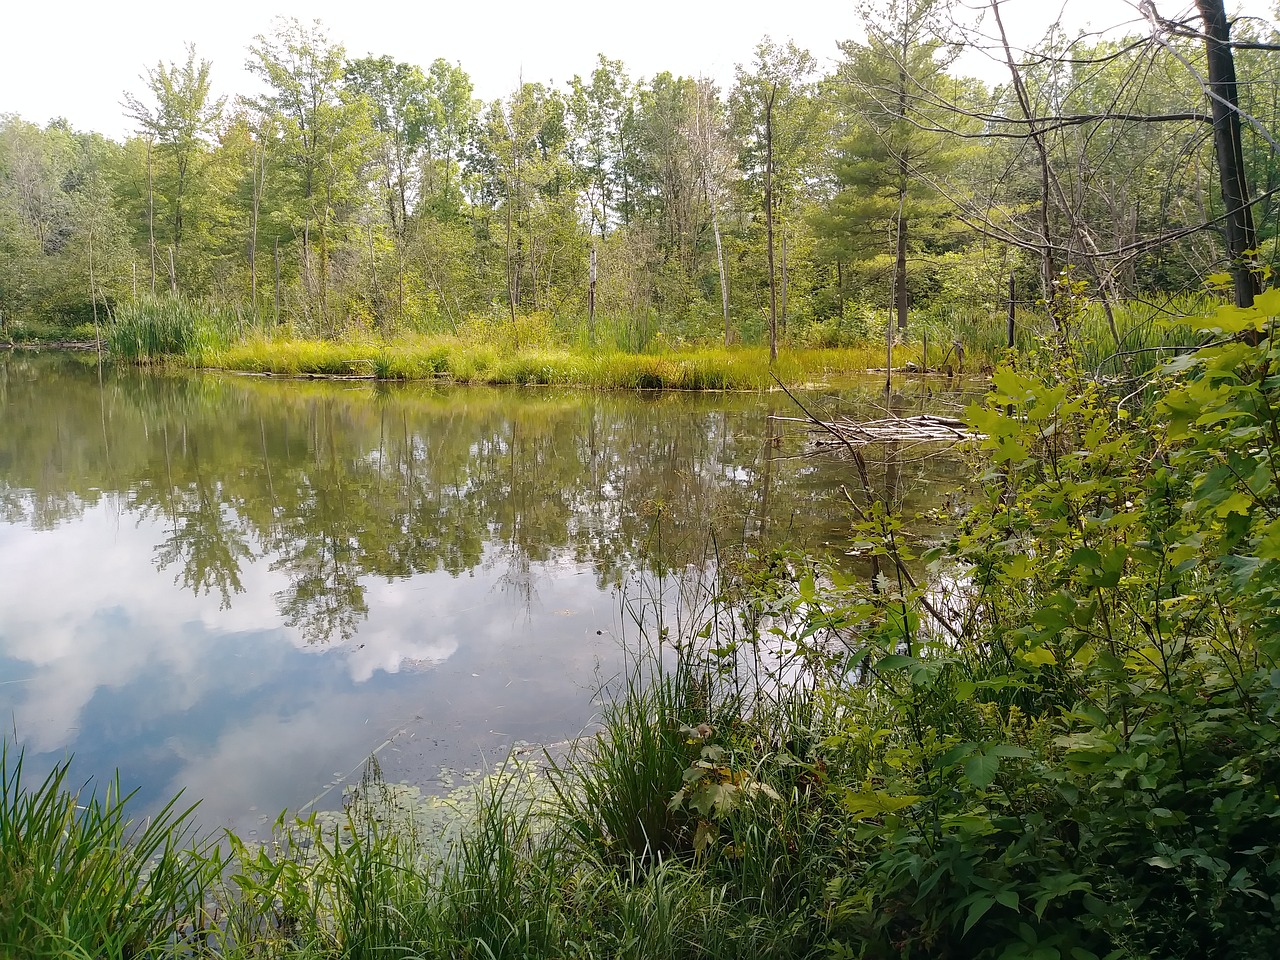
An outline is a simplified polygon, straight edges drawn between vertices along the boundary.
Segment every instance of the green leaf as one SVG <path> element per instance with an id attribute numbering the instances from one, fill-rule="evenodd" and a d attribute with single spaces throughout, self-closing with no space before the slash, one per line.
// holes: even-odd
<path id="1" fill-rule="evenodd" d="M 914 659 L 906 656 L 895 654 L 891 654 L 885 656 L 878 660 L 876 666 L 882 671 L 895 670 L 909 668 L 915 663 Z"/>
<path id="2" fill-rule="evenodd" d="M 1026 759 L 1032 758 L 1034 755 L 1031 751 L 1023 747 L 1013 744 L 997 744 L 991 748 L 990 753 L 996 756 L 1009 758 Z"/>
<path id="3" fill-rule="evenodd" d="M 995 895 L 996 901 L 1009 909 L 1016 911 L 1018 908 L 1020 898 L 1016 891 L 1010 890 L 1000 890 Z"/>
<path id="4" fill-rule="evenodd" d="M 898 811 L 919 801 L 923 797 L 916 795 L 893 796 L 883 791 L 860 792 L 848 791 L 841 802 L 855 819 L 867 819 Z"/>
<path id="5" fill-rule="evenodd" d="M 964 776 L 975 788 L 984 789 L 988 787 L 998 774 L 1000 763 L 999 757 L 992 752 L 977 754 L 969 758 L 963 765 Z"/>
<path id="6" fill-rule="evenodd" d="M 1019 659 L 1028 665 L 1037 666 L 1055 665 L 1058 662 L 1056 657 L 1052 651 L 1045 647 L 1038 647 L 1033 649 L 1024 651 L 1020 651 L 1016 654 Z"/>
<path id="7" fill-rule="evenodd" d="M 961 935 L 967 935 L 971 929 L 991 908 L 996 902 L 995 898 L 988 896 L 981 896 L 974 900 L 969 909 L 965 924 Z"/>

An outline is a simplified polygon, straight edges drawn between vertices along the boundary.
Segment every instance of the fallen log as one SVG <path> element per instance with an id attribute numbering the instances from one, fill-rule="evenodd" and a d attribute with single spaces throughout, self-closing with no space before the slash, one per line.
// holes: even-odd
<path id="1" fill-rule="evenodd" d="M 856 421 L 845 418 L 828 421 L 816 421 L 810 418 L 794 418 L 774 416 L 772 420 L 806 424 L 815 435 L 813 442 L 818 448 L 840 445 L 862 445 L 884 442 L 934 442 L 950 444 L 985 439 L 984 435 L 972 430 L 963 421 L 956 418 L 922 414 L 915 416 L 864 421 Z"/>

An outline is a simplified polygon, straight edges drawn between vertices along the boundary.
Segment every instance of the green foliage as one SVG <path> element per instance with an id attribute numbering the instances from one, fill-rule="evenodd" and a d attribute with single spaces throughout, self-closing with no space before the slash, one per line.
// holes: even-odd
<path id="1" fill-rule="evenodd" d="M 236 370 L 287 375 L 359 376 L 406 380 L 439 378 L 464 383 L 539 385 L 558 384 L 607 389 L 756 390 L 773 387 L 766 351 L 759 348 L 668 348 L 655 345 L 660 352 L 640 353 L 562 347 L 533 317 L 519 327 L 526 344 L 517 349 L 512 334 L 495 321 L 471 320 L 463 327 L 470 336 L 401 337 L 389 342 L 368 339 L 324 340 L 269 339 L 261 337 L 217 349 L 201 347 L 200 363 Z M 880 347 L 791 350 L 772 368 L 784 382 L 840 384 L 884 360 Z M 910 348 L 898 356 L 904 361 L 916 355 Z"/>
<path id="2" fill-rule="evenodd" d="M 1171 365 L 1164 399 L 1135 422 L 1075 369 L 1000 368 L 988 401 L 967 413 L 988 456 L 987 500 L 976 505 L 959 532 L 927 555 L 933 576 L 953 583 L 958 596 L 945 604 L 891 576 L 874 596 L 857 591 L 843 602 L 869 604 L 860 652 L 878 698 L 900 719 L 886 726 L 868 716 L 831 741 L 830 768 L 853 747 L 862 782 L 847 787 L 846 806 L 865 825 L 857 837 L 866 868 L 837 877 L 830 891 L 840 938 L 856 955 L 897 955 L 903 943 L 974 956 L 1270 956 L 1275 952 L 1280 875 L 1275 868 L 1280 746 L 1274 734 L 1278 692 L 1276 515 L 1280 496 L 1272 455 L 1279 351 L 1268 338 L 1258 348 L 1229 337 L 1270 328 L 1280 298 L 1272 291 L 1251 311 L 1224 308 L 1202 323 L 1217 340 Z M 868 510 L 866 535 L 891 571 L 911 562 L 898 545 L 893 520 Z"/>

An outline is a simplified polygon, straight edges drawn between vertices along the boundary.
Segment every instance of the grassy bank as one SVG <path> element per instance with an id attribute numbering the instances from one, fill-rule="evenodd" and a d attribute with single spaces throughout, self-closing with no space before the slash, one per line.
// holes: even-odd
<path id="1" fill-rule="evenodd" d="M 288 376 L 354 376 L 398 380 L 442 379 L 462 383 L 509 384 L 552 384 L 625 389 L 761 389 L 772 385 L 767 349 L 761 345 L 724 345 L 667 340 L 659 329 L 638 349 L 615 346 L 625 340 L 617 331 L 590 342 L 581 331 L 563 331 L 545 314 L 511 320 L 472 316 L 451 332 L 400 333 L 390 338 L 369 335 L 319 339 L 295 336 L 288 328 L 263 330 L 234 308 L 160 296 L 120 305 L 105 329 L 111 356 L 130 363 L 179 362 L 195 366 Z M 1028 355 L 1047 343 L 1070 347 L 1083 366 L 1100 376 L 1129 378 L 1145 374 L 1180 351 L 1199 343 L 1192 318 L 1210 306 L 1205 297 L 1186 296 L 1159 303 L 1130 302 L 1117 307 L 1109 320 L 1098 305 L 1082 301 L 1062 305 L 1057 326 L 1041 313 L 1025 312 L 1017 320 L 1017 351 Z M 1004 318 L 964 315 L 947 319 L 917 317 L 899 336 L 891 357 L 894 367 L 963 373 L 989 372 L 1005 353 L 1007 337 Z M 888 354 L 882 333 L 837 345 L 782 344 L 780 358 L 771 368 L 784 382 L 837 385 L 849 377 L 886 366 Z"/>
<path id="2" fill-rule="evenodd" d="M 767 349 L 710 347 L 668 350 L 661 353 L 600 352 L 552 346 L 531 346 L 519 350 L 453 337 L 404 338 L 391 342 L 254 340 L 202 355 L 202 365 L 230 370 L 281 375 L 361 375 L 394 380 L 440 379 L 471 384 L 552 384 L 602 388 L 712 390 L 755 390 L 773 386 Z M 884 361 L 883 355 L 864 348 L 787 351 L 771 369 L 787 383 L 839 383 Z M 904 351 L 903 361 L 920 352 Z"/>
<path id="3" fill-rule="evenodd" d="M 675 629 L 610 692 L 600 738 L 545 773 L 512 767 L 484 781 L 445 825 L 373 779 L 360 786 L 339 820 L 281 824 L 275 842 L 255 847 L 232 840 L 225 855 L 146 840 L 128 847 L 117 814 L 78 802 L 61 784 L 29 791 L 7 773 L 0 825 L 0 947 L 19 956 L 448 957 L 478 958 L 914 957 L 1062 960 L 1275 956 L 1280 950 L 1280 486 L 1280 347 L 1271 336 L 1280 293 L 1270 292 L 1251 311 L 1225 309 L 1199 323 L 1213 343 L 1164 373 L 1152 404 L 1133 413 L 1075 364 L 1040 355 L 996 370 L 992 394 L 966 414 L 985 439 L 975 462 L 986 492 L 955 531 L 919 544 L 870 487 L 854 494 L 854 535 L 879 574 L 868 579 L 788 557 L 744 557 Z M 103 895 L 73 903 L 41 894 L 57 875 L 88 876 Z"/>

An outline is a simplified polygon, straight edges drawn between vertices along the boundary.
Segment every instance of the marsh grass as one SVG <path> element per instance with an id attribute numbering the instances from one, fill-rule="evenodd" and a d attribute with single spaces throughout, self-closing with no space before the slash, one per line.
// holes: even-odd
<path id="1" fill-rule="evenodd" d="M 717 842 L 700 850 L 694 846 L 710 820 L 671 801 L 709 741 L 690 727 L 710 718 L 745 765 L 752 738 L 730 718 L 729 687 L 706 675 L 707 661 L 641 644 L 645 652 L 618 681 L 602 712 L 603 731 L 562 762 L 535 767 L 510 761 L 451 798 L 423 800 L 429 815 L 402 801 L 418 795 L 384 788 L 374 768 L 349 795 L 342 814 L 278 819 L 273 837 L 259 845 L 228 836 L 222 846 L 185 852 L 179 841 L 188 812 L 169 807 L 140 833 L 128 830 L 118 788 L 87 804 L 65 789 L 66 766 L 34 791 L 21 785 L 21 759 L 5 780 L 2 895 L 40 908 L 5 912 L 4 943 L 13 954 L 31 958 L 173 956 L 336 958 L 596 958 L 793 957 L 810 955 L 822 928 L 798 908 L 819 893 L 824 879 L 797 869 L 799 827 L 772 800 L 736 805 L 731 816 L 716 818 Z M 754 775 L 775 776 L 782 767 L 764 770 L 756 758 Z M 448 824 L 433 816 L 448 806 Z"/>
<path id="2" fill-rule="evenodd" d="M 177 296 L 148 296 L 118 306 L 106 328 L 106 341 L 111 354 L 116 358 L 135 363 L 146 363 L 181 357 L 197 366 L 203 365 L 207 357 L 229 344 L 236 335 L 240 324 L 234 309 Z"/>
<path id="3" fill-rule="evenodd" d="M 36 786 L 24 781 L 24 758 L 5 745 L 0 750 L 0 954 L 7 957 L 91 957 L 124 958 L 166 955 L 203 926 L 203 896 L 211 881 L 207 848 L 193 842 L 190 817 L 194 807 L 182 808 L 177 796 L 157 814 L 139 825 L 125 816 L 129 795 L 122 793 L 118 776 L 101 791 L 71 788 L 68 763 L 59 764 Z"/>
<path id="4" fill-rule="evenodd" d="M 1202 318 L 1214 310 L 1214 302 L 1209 294 L 1186 294 L 1152 301 L 1128 300 L 1114 311 L 1120 342 L 1116 343 L 1100 307 L 1091 303 L 1078 318 L 1076 337 L 1082 368 L 1101 378 L 1146 376 L 1179 354 L 1193 351 L 1208 340 L 1201 329 Z"/>
<path id="5" fill-rule="evenodd" d="M 363 376 L 391 380 L 435 379 L 468 384 L 577 386 L 596 389 L 755 390 L 771 388 L 774 384 L 766 350 L 757 348 L 685 348 L 653 353 L 596 352 L 557 346 L 528 346 L 516 351 L 497 343 L 448 337 L 405 337 L 389 342 L 369 340 L 327 341 L 256 338 L 203 354 L 204 365 L 229 370 L 287 376 Z M 858 348 L 785 351 L 771 370 L 786 383 L 845 383 L 884 360 L 880 351 Z M 915 355 L 908 352 L 899 356 L 903 362 Z"/>
<path id="6" fill-rule="evenodd" d="M 560 802 L 561 823 L 567 834 L 605 862 L 653 861 L 692 848 L 693 820 L 686 812 L 670 809 L 669 800 L 682 785 L 684 773 L 698 753 L 683 728 L 705 721 L 705 712 L 696 705 L 692 680 L 680 667 L 674 675 L 659 670 L 654 675 L 638 666 L 622 678 L 622 692 L 606 704 L 599 734 L 581 746 L 557 771 L 552 781 Z"/>

